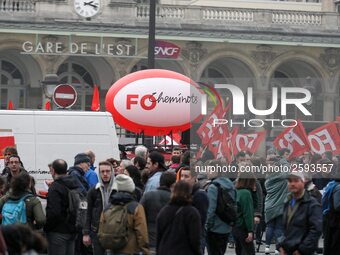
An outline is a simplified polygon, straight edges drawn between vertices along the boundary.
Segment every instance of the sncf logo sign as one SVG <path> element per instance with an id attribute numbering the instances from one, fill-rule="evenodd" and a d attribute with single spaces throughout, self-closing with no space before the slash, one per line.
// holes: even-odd
<path id="1" fill-rule="evenodd" d="M 165 41 L 161 41 L 157 40 L 155 46 L 155 57 L 160 58 L 168 58 L 177 59 L 180 53 L 180 47 L 172 43 L 167 42 Z"/>

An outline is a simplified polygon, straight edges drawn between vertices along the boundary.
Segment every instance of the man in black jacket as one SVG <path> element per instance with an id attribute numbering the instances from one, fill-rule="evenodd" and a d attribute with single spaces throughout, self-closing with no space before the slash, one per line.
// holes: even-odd
<path id="1" fill-rule="evenodd" d="M 156 244 L 156 222 L 157 216 L 161 209 L 170 201 L 171 193 L 170 187 L 176 182 L 176 174 L 166 171 L 168 172 L 163 172 L 160 178 L 160 187 L 155 190 L 144 193 L 143 197 L 141 199 L 140 203 L 143 205 L 145 212 L 147 223 L 149 242 L 150 251 L 150 255 L 155 254 Z"/>
<path id="2" fill-rule="evenodd" d="M 114 193 L 113 187 L 114 177 L 113 167 L 111 163 L 107 161 L 99 162 L 99 177 L 100 175 L 99 183 L 94 187 L 92 187 L 88 193 L 87 198 L 88 205 L 87 212 L 85 228 L 83 230 L 83 241 L 84 245 L 88 246 L 92 244 L 93 254 L 98 255 L 104 255 L 105 251 L 101 246 L 98 239 L 97 235 L 99 226 L 100 217 L 102 212 L 109 204 L 109 200 L 110 196 Z"/>
<path id="3" fill-rule="evenodd" d="M 58 159 L 52 162 L 51 173 L 54 181 L 49 188 L 47 199 L 46 214 L 46 220 L 45 231 L 47 235 L 48 244 L 48 255 L 73 255 L 75 251 L 75 244 L 76 232 L 75 225 L 70 224 L 67 219 L 68 201 L 68 189 L 78 189 L 79 187 L 77 180 L 72 176 L 67 176 L 67 164 L 63 159 Z"/>
<path id="4" fill-rule="evenodd" d="M 283 221 L 284 227 L 284 235 L 278 243 L 277 247 L 281 255 L 313 255 L 317 248 L 318 241 L 322 231 L 322 212 L 320 204 L 304 189 L 304 175 L 300 172 L 291 172 L 288 177 L 288 189 L 290 192 L 285 202 L 284 207 Z"/>

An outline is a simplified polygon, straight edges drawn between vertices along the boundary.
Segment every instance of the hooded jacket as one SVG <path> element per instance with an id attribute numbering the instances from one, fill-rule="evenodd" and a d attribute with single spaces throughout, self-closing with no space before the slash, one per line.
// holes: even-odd
<path id="1" fill-rule="evenodd" d="M 230 226 L 221 220 L 216 214 L 217 200 L 218 190 L 216 186 L 212 184 L 210 184 L 208 190 L 209 207 L 208 208 L 206 226 L 207 231 L 222 234 L 226 234 L 231 232 L 231 226 Z M 220 184 L 222 188 L 229 190 L 229 193 L 232 198 L 236 200 L 236 192 L 232 182 L 227 178 L 221 177 L 219 177 L 212 181 L 212 182 L 216 182 Z"/>
<path id="2" fill-rule="evenodd" d="M 100 217 L 103 210 L 107 205 L 105 202 L 105 195 L 106 197 L 107 195 L 108 205 L 110 202 L 109 200 L 111 196 L 115 191 L 113 188 L 114 176 L 112 173 L 112 177 L 109 184 L 108 183 L 107 187 L 106 196 L 105 194 L 105 186 L 100 177 L 98 182 L 95 187 L 92 187 L 88 193 L 87 198 L 88 205 L 87 212 L 85 227 L 84 226 L 83 233 L 85 235 L 89 235 L 91 231 L 92 232 L 96 233 L 98 232 Z"/>
<path id="3" fill-rule="evenodd" d="M 72 190 L 73 189 L 79 189 L 79 184 L 75 176 L 69 176 L 65 175 L 58 178 L 53 182 L 49 188 L 48 193 L 47 199 L 46 214 L 46 221 L 45 230 L 46 232 L 69 233 L 75 233 L 75 226 L 71 226 L 67 221 L 68 197 L 68 189 Z"/>
<path id="4" fill-rule="evenodd" d="M 71 176 L 75 176 L 78 182 L 78 186 L 80 187 L 81 191 L 82 192 L 84 196 L 86 196 L 88 191 L 90 188 L 90 187 L 85 177 L 85 173 L 81 168 L 77 166 L 74 166 L 69 168 L 68 173 Z"/>
<path id="5" fill-rule="evenodd" d="M 133 214 L 128 213 L 128 230 L 129 228 L 128 242 L 126 246 L 117 252 L 117 254 L 139 254 L 139 252 L 143 252 L 145 255 L 149 254 L 149 247 L 147 227 L 146 219 L 144 209 L 142 205 L 138 204 Z M 132 194 L 127 192 L 117 192 L 112 195 L 110 201 L 112 205 L 119 204 L 126 204 L 135 200 Z"/>
<path id="6" fill-rule="evenodd" d="M 287 177 L 287 173 L 275 173 L 269 175 L 265 182 L 265 187 L 267 194 L 265 198 L 265 222 L 267 223 L 271 220 L 283 214 L 283 206 L 286 196 L 287 198 L 288 192 Z"/>

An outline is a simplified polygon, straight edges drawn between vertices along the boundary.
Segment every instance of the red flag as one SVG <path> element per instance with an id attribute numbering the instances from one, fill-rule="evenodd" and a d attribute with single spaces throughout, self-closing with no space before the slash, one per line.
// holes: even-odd
<path id="1" fill-rule="evenodd" d="M 331 151 L 335 154 L 339 154 L 340 152 L 340 138 L 335 122 L 331 122 L 316 129 L 312 131 L 308 134 L 308 139 L 310 143 L 310 146 L 313 152 L 320 154 L 324 153 L 326 151 Z"/>
<path id="2" fill-rule="evenodd" d="M 215 132 L 218 127 L 222 126 L 226 126 L 227 129 L 226 123 L 224 124 L 218 124 L 214 125 L 214 122 L 218 119 L 224 119 L 231 106 L 230 102 L 226 107 L 224 110 L 221 105 L 217 105 L 213 111 L 197 130 L 197 135 L 201 138 L 202 144 L 203 145 L 207 145 L 213 137 Z"/>
<path id="3" fill-rule="evenodd" d="M 10 110 L 14 110 L 14 108 L 12 100 L 9 100 L 8 103 L 8 105 L 7 109 Z"/>
<path id="4" fill-rule="evenodd" d="M 92 101 L 91 110 L 94 111 L 100 111 L 100 105 L 99 90 L 97 85 L 94 85 L 94 89 Z"/>
<path id="5" fill-rule="evenodd" d="M 219 126 L 211 139 L 208 146 L 210 151 L 213 153 L 216 159 L 223 158 L 227 158 L 230 163 L 231 157 L 229 143 L 228 139 L 230 135 L 227 126 L 223 125 L 224 126 Z"/>
<path id="6" fill-rule="evenodd" d="M 340 134 L 340 116 L 337 116 L 338 125 L 339 129 L 338 130 Z"/>
<path id="7" fill-rule="evenodd" d="M 3 149 L 8 146 L 15 146 L 14 134 L 13 134 L 12 130 L 2 129 L 0 129 L 0 158 L 1 158 L 5 157 L 2 154 Z"/>
<path id="8" fill-rule="evenodd" d="M 264 138 L 266 133 L 266 131 L 261 131 L 259 132 L 247 134 L 237 134 L 237 135 L 233 137 L 233 149 L 234 155 L 241 151 L 248 151 L 254 154 L 258 148 L 260 144 Z"/>
<path id="9" fill-rule="evenodd" d="M 51 110 L 51 103 L 49 99 L 45 104 L 45 110 Z"/>
<path id="10" fill-rule="evenodd" d="M 299 156 L 304 152 L 310 150 L 309 142 L 303 126 L 300 120 L 296 121 L 298 122 L 297 126 L 287 128 L 277 136 L 273 143 L 275 147 L 279 150 L 286 148 L 290 150 L 290 154 L 288 159 L 290 159 Z"/>
<path id="11" fill-rule="evenodd" d="M 208 117 L 202 124 L 199 128 L 198 127 L 197 133 L 200 138 L 202 142 L 202 145 L 204 145 L 208 144 L 212 137 L 213 137 L 215 128 L 213 124 L 214 124 L 214 120 L 219 119 L 221 119 L 223 114 L 223 109 L 221 105 L 217 105 L 215 108 Z"/>

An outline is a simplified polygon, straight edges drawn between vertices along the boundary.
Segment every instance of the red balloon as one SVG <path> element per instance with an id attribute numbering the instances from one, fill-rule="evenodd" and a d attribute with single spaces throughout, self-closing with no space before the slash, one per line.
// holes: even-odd
<path id="1" fill-rule="evenodd" d="M 152 69 L 135 72 L 122 78 L 113 84 L 106 95 L 106 108 L 112 115 L 116 123 L 122 127 L 133 132 L 138 133 L 144 132 L 145 135 L 158 136 L 169 134 L 170 131 L 179 132 L 189 129 L 191 127 L 191 123 L 197 121 L 201 116 L 202 100 L 204 100 L 203 94 L 198 85 L 189 78 L 181 74 L 172 71 L 157 69 Z"/>

